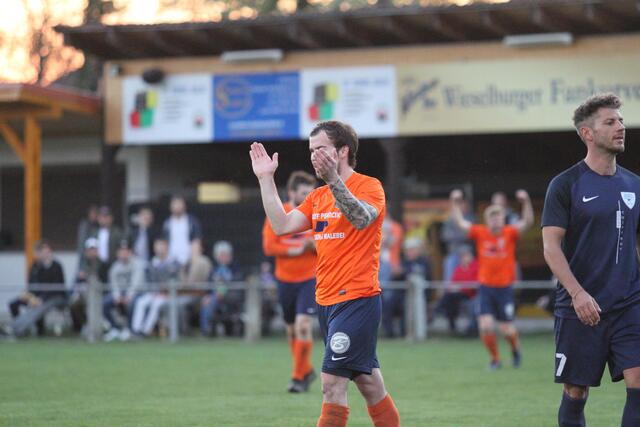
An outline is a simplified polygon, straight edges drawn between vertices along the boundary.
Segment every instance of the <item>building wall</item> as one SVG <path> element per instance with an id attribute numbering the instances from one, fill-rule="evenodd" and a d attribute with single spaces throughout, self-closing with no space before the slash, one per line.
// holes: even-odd
<path id="1" fill-rule="evenodd" d="M 105 139 L 109 144 L 118 144 L 122 142 L 121 104 L 123 77 L 130 75 L 140 75 L 145 70 L 151 68 L 159 68 L 168 73 L 225 73 L 262 72 L 294 70 L 303 68 L 392 64 L 434 64 L 484 60 L 569 58 L 573 57 L 598 56 L 604 53 L 629 54 L 640 55 L 640 33 L 613 36 L 579 37 L 572 46 L 551 46 L 521 49 L 509 48 L 498 42 L 466 43 L 449 43 L 404 47 L 345 49 L 329 51 L 288 52 L 280 63 L 263 63 L 231 64 L 222 62 L 218 57 L 176 58 L 163 58 L 155 60 L 130 60 L 107 62 L 105 66 L 105 109 L 106 114 Z M 119 66 L 120 75 L 113 75 L 108 70 L 113 66 Z"/>

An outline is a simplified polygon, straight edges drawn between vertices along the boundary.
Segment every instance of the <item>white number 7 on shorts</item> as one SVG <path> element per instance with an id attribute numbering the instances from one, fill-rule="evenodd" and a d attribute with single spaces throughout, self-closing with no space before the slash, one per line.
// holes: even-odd
<path id="1" fill-rule="evenodd" d="M 561 376 L 562 373 L 566 363 L 567 358 L 564 354 L 560 353 L 556 353 L 555 356 L 558 360 L 559 358 L 559 363 L 556 372 L 556 376 Z"/>

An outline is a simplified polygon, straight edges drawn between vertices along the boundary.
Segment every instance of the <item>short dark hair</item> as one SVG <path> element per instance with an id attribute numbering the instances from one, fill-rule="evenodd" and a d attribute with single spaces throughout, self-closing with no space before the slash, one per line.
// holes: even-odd
<path id="1" fill-rule="evenodd" d="M 287 191 L 296 191 L 300 185 L 308 185 L 314 187 L 316 186 L 317 182 L 314 176 L 306 172 L 302 171 L 294 171 L 290 176 L 287 182 Z"/>
<path id="2" fill-rule="evenodd" d="M 51 245 L 49 241 L 45 239 L 41 239 L 37 241 L 36 241 L 34 245 L 34 250 L 38 251 L 43 249 L 46 248 L 52 249 Z"/>
<path id="3" fill-rule="evenodd" d="M 573 120 L 574 125 L 577 130 L 584 124 L 584 122 L 592 118 L 600 108 L 619 109 L 623 103 L 618 96 L 612 93 L 594 94 L 588 98 L 574 111 Z"/>
<path id="4" fill-rule="evenodd" d="M 356 159 L 359 143 L 357 135 L 354 129 L 348 124 L 337 121 L 325 121 L 317 124 L 311 132 L 309 136 L 315 136 L 322 131 L 324 131 L 328 138 L 333 142 L 336 149 L 338 150 L 345 145 L 349 148 L 348 162 L 351 167 L 355 168 L 356 164 Z"/>

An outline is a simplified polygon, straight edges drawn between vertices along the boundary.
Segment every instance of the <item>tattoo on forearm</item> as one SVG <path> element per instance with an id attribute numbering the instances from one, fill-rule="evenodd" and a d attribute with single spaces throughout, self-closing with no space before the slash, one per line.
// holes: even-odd
<path id="1" fill-rule="evenodd" d="M 328 185 L 336 201 L 336 205 L 352 225 L 358 229 L 363 229 L 373 222 L 377 218 L 378 214 L 377 210 L 367 203 L 356 199 L 346 186 L 342 180 L 338 179 L 336 183 Z"/>

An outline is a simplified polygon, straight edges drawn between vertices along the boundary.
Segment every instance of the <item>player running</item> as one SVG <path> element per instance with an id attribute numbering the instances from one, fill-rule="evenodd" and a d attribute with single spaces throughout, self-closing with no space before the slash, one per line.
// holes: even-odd
<path id="1" fill-rule="evenodd" d="M 505 225 L 506 217 L 504 207 L 497 205 L 490 205 L 484 212 L 485 225 L 473 224 L 464 218 L 462 211 L 463 195 L 462 190 L 454 190 L 450 195 L 453 219 L 459 227 L 468 233 L 469 238 L 475 240 L 479 267 L 478 279 L 480 283 L 477 300 L 478 325 L 480 337 L 491 356 L 490 369 L 499 369 L 501 365 L 495 330 L 495 320 L 497 320 L 501 332 L 511 346 L 513 367 L 518 367 L 521 362 L 521 353 L 518 332 L 513 323 L 515 310 L 513 286 L 516 268 L 515 254 L 517 241 L 520 235 L 533 224 L 534 216 L 530 198 L 526 190 L 518 190 L 515 197 L 522 205 L 522 216 L 514 225 Z"/>
<path id="2" fill-rule="evenodd" d="M 558 414 L 559 427 L 585 426 L 584 408 L 590 387 L 599 385 L 607 363 L 613 381 L 625 380 L 627 395 L 621 427 L 640 427 L 640 270 L 638 262 L 637 244 L 640 210 L 636 198 L 640 191 L 640 177 L 616 164 L 616 156 L 625 150 L 625 127 L 620 112 L 621 100 L 613 94 L 591 96 L 574 111 L 573 124 L 588 150 L 585 159 L 555 177 L 549 185 L 543 210 L 542 227 L 545 260 L 559 281 L 556 293 L 555 324 L 556 357 L 555 382 L 565 384 Z"/>
<path id="3" fill-rule="evenodd" d="M 278 165 L 278 152 L 271 158 L 261 144 L 253 142 L 250 153 L 253 170 L 259 181 L 264 209 L 275 232 L 280 235 L 312 229 L 318 255 L 316 298 L 321 331 L 325 342 L 325 352 L 321 374 L 323 401 L 318 427 L 345 427 L 348 419 L 347 391 L 349 380 L 353 380 L 367 403 L 369 415 L 376 427 L 395 427 L 400 425 L 399 413 L 385 387 L 376 355 L 377 332 L 381 314 L 380 290 L 378 276 L 382 223 L 385 211 L 385 195 L 381 184 L 377 179 L 355 172 L 358 137 L 350 126 L 337 121 L 321 122 L 311 132 L 309 142 L 311 161 L 317 176 L 327 184 L 313 191 L 301 205 L 287 213 L 279 197 L 273 177 Z"/>
<path id="4" fill-rule="evenodd" d="M 286 330 L 293 361 L 292 378 L 287 389 L 292 393 L 306 392 L 316 376 L 311 363 L 312 345 L 312 321 L 317 312 L 315 297 L 315 279 L 316 259 L 315 246 L 311 229 L 305 232 L 279 236 L 274 232 L 267 218 L 263 227 L 263 250 L 266 256 L 275 256 L 275 275 L 277 282 L 278 294 L 286 326 Z M 296 171 L 291 174 L 287 183 L 288 202 L 283 205 L 286 213 L 300 205 L 316 186 L 317 180 L 311 175 L 302 171 Z"/>

